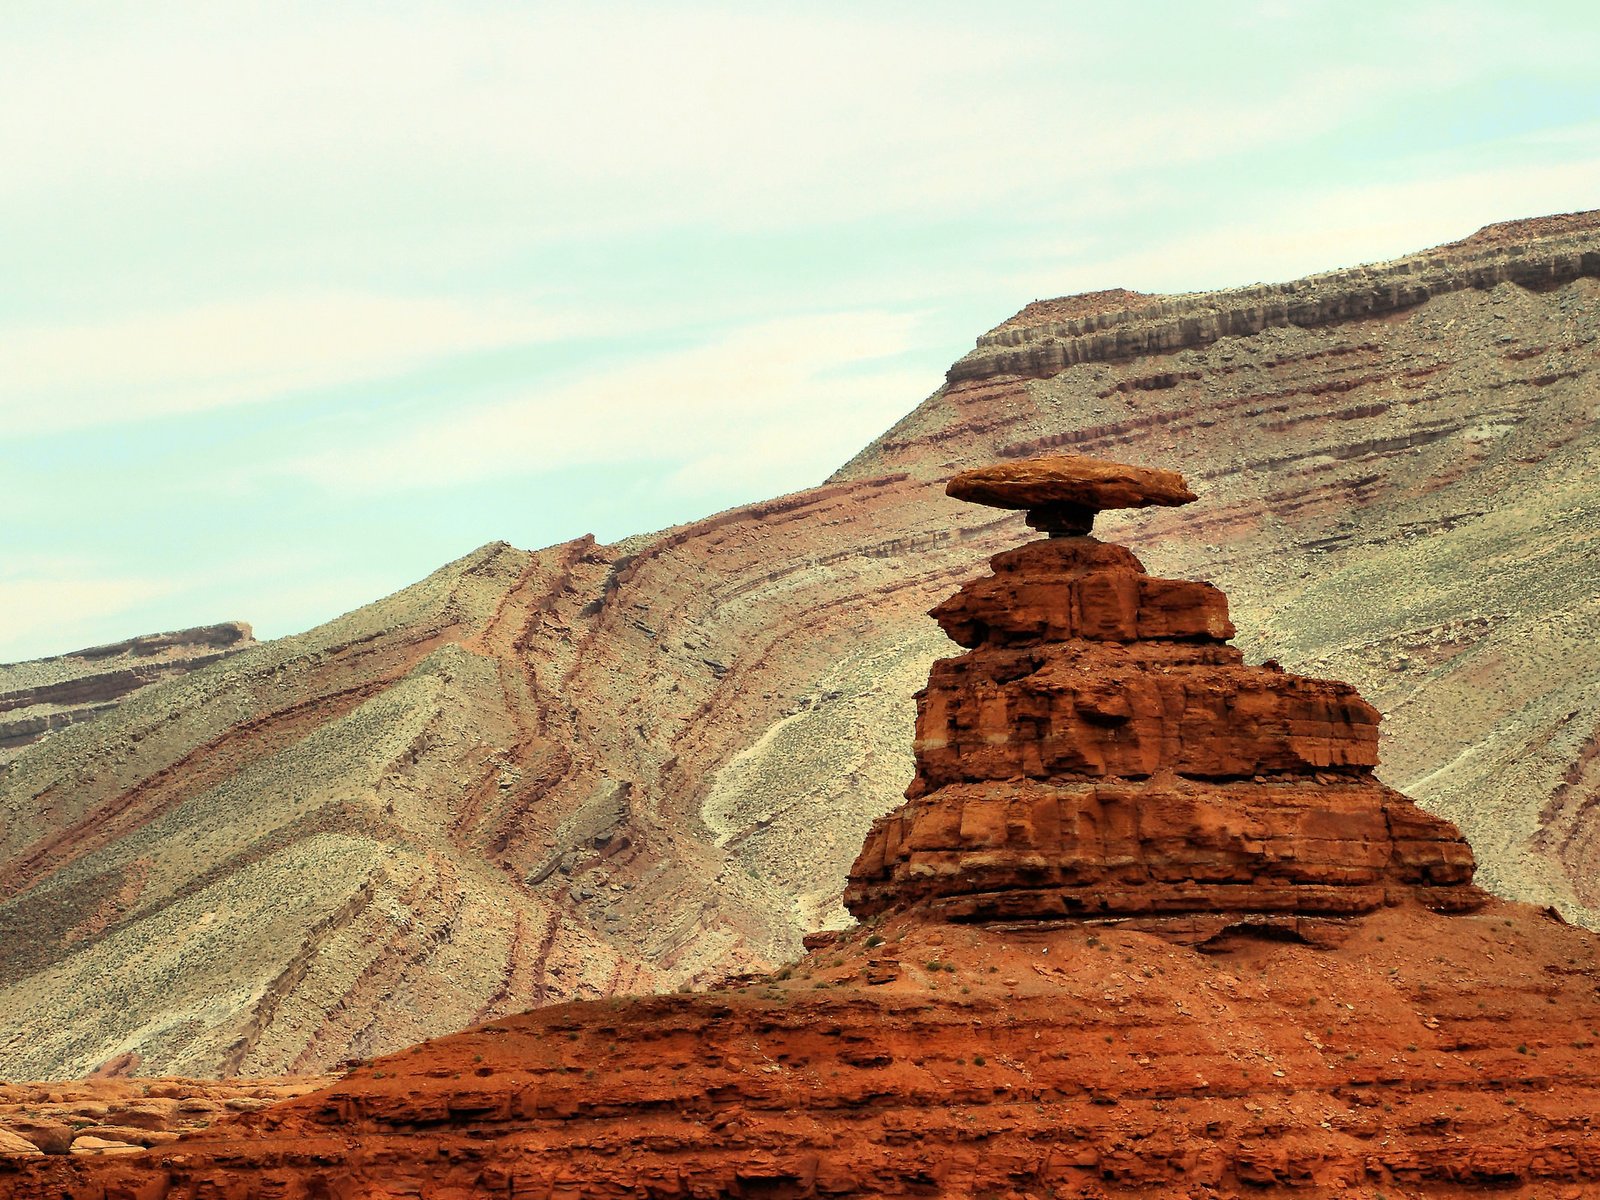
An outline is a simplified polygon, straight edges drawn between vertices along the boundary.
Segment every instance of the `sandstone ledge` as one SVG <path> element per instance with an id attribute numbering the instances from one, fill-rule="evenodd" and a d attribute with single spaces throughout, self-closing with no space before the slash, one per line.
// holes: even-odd
<path id="1" fill-rule="evenodd" d="M 979 339 L 977 347 L 950 368 L 946 378 L 953 383 L 1001 376 L 1050 377 L 1078 363 L 1126 359 L 1208 345 L 1222 337 L 1251 335 L 1281 326 L 1311 327 L 1380 316 L 1420 305 L 1435 297 L 1466 289 L 1489 290 L 1504 282 L 1539 291 L 1600 274 L 1600 211 L 1491 228 L 1460 242 L 1393 261 L 1311 276 L 1293 283 L 1260 285 L 1203 293 L 1148 297 L 1113 290 L 1088 312 L 1065 319 L 1053 319 L 1062 309 L 1059 303 L 1034 306 Z"/>

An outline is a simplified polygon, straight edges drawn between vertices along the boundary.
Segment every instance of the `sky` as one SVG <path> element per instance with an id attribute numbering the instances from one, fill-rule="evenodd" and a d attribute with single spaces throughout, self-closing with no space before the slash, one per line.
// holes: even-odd
<path id="1" fill-rule="evenodd" d="M 296 633 L 403 586 L 483 543 L 503 539 L 530 550 L 591 532 L 606 542 L 817 483 L 930 393 L 977 336 L 1034 299 L 1108 287 L 1181 292 L 1288 278 L 1419 250 L 1500 220 L 1600 206 L 1600 7 L 1590 3 L 1120 0 L 1116 3 L 503 3 L 6 0 L 0 9 L 0 662 L 32 658 L 148 632 L 241 618 L 264 637 Z"/>

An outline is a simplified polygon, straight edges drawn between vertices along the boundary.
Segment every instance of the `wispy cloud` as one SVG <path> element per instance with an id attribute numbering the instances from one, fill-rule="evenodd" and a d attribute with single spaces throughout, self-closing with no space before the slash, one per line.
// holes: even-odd
<path id="1" fill-rule="evenodd" d="M 10 583 L 15 620 L 63 618 L 88 606 L 108 615 L 87 641 L 198 619 L 275 613 L 285 629 L 326 614 L 316 589 L 403 581 L 443 554 L 503 535 L 530 545 L 604 524 L 645 529 L 701 516 L 705 505 L 812 483 L 916 404 L 978 332 L 1033 299 L 1116 284 L 1165 291 L 1283 278 L 1427 246 L 1490 220 L 1595 204 L 1600 20 L 1593 6 L 1449 0 L 1250 0 L 1227 7 L 1141 0 L 1110 6 L 944 2 L 405 4 L 279 0 L 45 3 L 0 5 L 0 388 L 0 491 L 6 491 L 0 567 L 32 551 L 68 546 L 97 565 Z M 553 469 L 639 463 L 634 492 L 586 496 Z M 248 571 L 284 549 L 311 555 L 265 576 Z M 181 590 L 134 603 L 157 572 Z"/>
<path id="2" fill-rule="evenodd" d="M 692 347 L 654 355 L 507 401 L 460 411 L 387 436 L 303 458 L 292 470 L 327 488 L 343 492 L 391 492 L 441 487 L 495 475 L 532 474 L 588 464 L 636 461 L 680 462 L 684 473 L 711 472 L 726 480 L 770 479 L 774 465 L 822 472 L 901 414 L 910 398 L 931 390 L 939 379 L 906 369 L 894 361 L 913 341 L 914 318 L 906 314 L 870 311 L 808 316 L 749 325 Z"/>
<path id="3" fill-rule="evenodd" d="M 1463 238 L 1486 224 L 1530 215 L 1590 208 L 1600 201 L 1600 127 L 1589 126 L 1595 152 L 1593 159 L 1524 169 L 1460 171 L 1418 179 L 1329 189 L 1293 207 L 1249 214 L 1248 221 L 1211 227 L 1203 237 L 1170 238 L 1133 252 L 1094 261 L 1094 269 L 1105 282 L 1151 291 L 1198 290 L 1293 279 L 1309 273 L 1412 252 L 1439 242 Z"/>
<path id="4" fill-rule="evenodd" d="M 575 322 L 495 303 L 340 293 L 310 293 L 225 302 L 171 312 L 134 314 L 90 323 L 10 327 L 0 337 L 0 425 L 12 433 L 32 433 L 184 413 L 398 373 L 431 360 L 501 346 L 523 344 L 578 332 Z"/>
<path id="5" fill-rule="evenodd" d="M 39 561 L 13 564 L 0 573 L 0 630 L 4 631 L 5 656 L 11 662 L 32 656 L 61 652 L 99 639 L 96 631 L 115 626 L 118 619 L 138 606 L 174 591 L 170 582 L 144 578 L 109 577 L 95 573 L 93 565 Z"/>
<path id="6" fill-rule="evenodd" d="M 70 30 L 0 48 L 0 97 L 8 111 L 48 118 L 7 123 L 0 135 L 1 197 L 151 190 L 240 203 L 241 187 L 342 221 L 358 213 L 379 224 L 416 219 L 494 221 L 532 240 L 699 223 L 766 229 L 899 213 L 969 212 L 1126 171 L 1207 160 L 1298 139 L 1481 72 L 1497 46 L 1452 30 L 1504 27 L 1468 4 L 1426 34 L 1439 53 L 1416 54 L 1420 23 L 1375 5 L 1356 16 L 1345 5 L 1233 29 L 1218 12 L 1180 5 L 1133 5 L 1126 21 L 1046 4 L 986 18 L 939 5 L 883 13 L 864 6 L 579 5 L 422 7 L 397 20 L 390 6 L 355 4 L 287 20 L 277 7 L 244 8 L 229 20 L 196 20 L 194 11 L 134 22 L 101 21 L 94 39 Z M 1572 39 L 1544 38 L 1529 18 L 1517 36 L 1538 41 L 1553 70 L 1580 55 Z M 1160 22 L 1154 37 L 1130 39 L 1130 28 Z M 1272 65 L 1289 51 L 1305 55 L 1294 69 Z M 1181 43 L 1204 37 L 1203 54 Z"/>

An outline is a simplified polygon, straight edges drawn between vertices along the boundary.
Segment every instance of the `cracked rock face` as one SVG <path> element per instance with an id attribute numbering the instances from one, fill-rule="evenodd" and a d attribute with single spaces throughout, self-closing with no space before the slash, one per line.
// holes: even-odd
<path id="1" fill-rule="evenodd" d="M 846 903 L 859 919 L 916 907 L 949 920 L 1073 918 L 1124 921 L 1183 940 L 1207 940 L 1239 925 L 1279 928 L 1312 941 L 1342 936 L 1338 921 L 1413 898 L 1438 911 L 1471 911 L 1485 899 L 1472 882 L 1474 855 L 1459 831 L 1376 779 L 1379 713 L 1347 684 L 1286 673 L 1274 665 L 1249 666 L 1233 646 L 1225 595 L 1207 583 L 1151 578 L 1131 551 L 1084 536 L 1056 536 L 994 556 L 992 575 L 968 583 L 931 613 L 966 654 L 935 663 L 918 701 L 915 777 L 904 805 L 875 824 L 850 875 Z M 1190 496 L 1180 476 L 1082 459 L 1052 458 L 1005 465 L 989 473 L 1024 482 L 1009 498 L 1041 507 L 1070 494 L 1087 507 L 1143 505 L 1149 495 Z M 951 494 L 995 504 L 997 493 L 966 484 L 982 470 L 956 478 Z M 1137 481 L 1142 474 L 1158 481 L 1148 493 L 1128 484 L 1101 497 L 1095 490 L 1107 478 Z"/>

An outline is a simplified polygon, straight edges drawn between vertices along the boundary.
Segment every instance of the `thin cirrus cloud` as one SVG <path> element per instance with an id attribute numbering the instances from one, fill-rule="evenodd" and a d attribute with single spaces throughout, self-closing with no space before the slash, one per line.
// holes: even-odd
<path id="1" fill-rule="evenodd" d="M 0 579 L 0 623 L 6 631 L 4 659 L 13 660 L 36 654 L 59 653 L 74 647 L 67 644 L 100 641 L 101 623 L 176 591 L 172 582 L 145 578 L 105 577 L 86 567 L 64 573 L 60 567 L 29 568 L 21 566 L 8 569 Z"/>
<path id="2" fill-rule="evenodd" d="M 1100 278 L 1108 283 L 1136 279 L 1149 290 L 1184 291 L 1283 281 L 1320 271 L 1414 252 L 1420 248 L 1462 238 L 1485 225 L 1512 217 L 1582 209 L 1593 206 L 1600 193 L 1600 126 L 1591 125 L 1572 130 L 1572 140 L 1589 143 L 1593 156 L 1584 161 L 1546 165 L 1510 172 L 1502 170 L 1467 171 L 1424 179 L 1335 188 L 1292 209 L 1209 229 L 1205 237 L 1168 239 L 1094 264 Z M 1249 264 L 1249 275 L 1242 274 L 1240 264 Z"/>
<path id="3" fill-rule="evenodd" d="M 421 421 L 395 434 L 299 459 L 291 471 L 334 492 L 374 493 L 445 487 L 496 475 L 535 473 L 592 464 L 650 460 L 682 463 L 684 473 L 715 472 L 723 484 L 747 484 L 777 478 L 809 483 L 804 471 L 826 471 L 839 449 L 874 436 L 907 407 L 907 399 L 930 391 L 939 381 L 896 361 L 913 343 L 916 317 L 905 313 L 870 311 L 811 315 L 748 325 L 694 346 L 645 357 L 439 419 Z M 733 445 L 763 447 L 734 454 Z"/>
<path id="4" fill-rule="evenodd" d="M 433 9 L 398 22 L 386 7 L 356 5 L 299 22 L 260 12 L 253 20 L 110 23 L 91 37 L 45 37 L 0 48 L 0 92 L 13 112 L 49 113 L 48 121 L 9 123 L 0 134 L 9 169 L 0 196 L 71 190 L 107 181 L 122 188 L 173 187 L 247 172 L 290 183 L 329 169 L 343 186 L 374 171 L 392 186 L 441 167 L 500 193 L 556 183 L 536 199 L 550 210 L 581 218 L 600 200 L 611 215 L 632 213 L 649 222 L 687 205 L 698 209 L 740 206 L 751 196 L 827 179 L 826 171 L 861 160 L 864 146 L 894 145 L 898 157 L 963 144 L 979 120 L 1006 117 L 1010 108 L 988 84 L 998 72 L 1040 58 L 1029 40 L 997 32 L 977 41 L 956 21 L 913 22 L 745 9 L 545 6 L 535 9 Z M 482 202 L 470 190 L 434 187 L 453 204 Z M 616 191 L 644 183 L 650 193 Z"/>
<path id="5" fill-rule="evenodd" d="M 470 229 L 489 216 L 520 221 L 523 236 L 560 237 L 706 221 L 727 228 L 770 228 L 905 212 L 971 212 L 1118 171 L 1165 167 L 1287 143 L 1466 78 L 1483 68 L 1483 47 L 1452 42 L 1449 21 L 1431 39 L 1442 51 L 1425 57 L 1383 48 L 1383 30 L 1399 20 L 1377 10 L 1366 23 L 1383 61 L 1271 70 L 1267 91 L 1252 76 L 1302 43 L 1258 27 L 1214 30 L 1209 69 L 1182 58 L 1131 71 L 1162 42 L 1135 36 L 1136 24 L 1043 9 L 974 27 L 962 13 L 931 5 L 912 20 L 856 8 L 564 6 L 426 9 L 398 22 L 387 8 L 349 6 L 297 23 L 263 9 L 231 21 L 155 21 L 0 48 L 0 92 L 9 111 L 50 115 L 0 128 L 0 152 L 8 163 L 0 196 L 46 198 L 112 186 L 120 193 L 158 191 L 203 208 L 220 182 L 315 213 L 377 222 L 438 217 Z M 1200 30 L 1218 23 L 1172 7 L 1165 20 Z M 1572 50 L 1550 46 L 1552 69 Z M 1249 55 L 1251 75 L 1229 67 Z M 1181 115 L 1203 94 L 1202 111 Z"/>
<path id="6" fill-rule="evenodd" d="M 264 633 L 288 632 L 426 572 L 447 556 L 496 537 L 539 546 L 589 528 L 621 535 L 818 481 L 922 400 L 975 335 L 1035 298 L 1111 286 L 1177 291 L 1296 276 L 1457 238 L 1488 221 L 1591 206 L 1600 191 L 1594 6 L 1454 0 L 1240 0 L 1224 7 L 1146 0 L 1097 7 L 1019 0 L 1000 8 L 950 0 L 738 4 L 267 2 L 60 5 L 14 0 L 0 16 L 0 205 L 0 277 L 0 488 L 15 519 L 0 529 L 0 567 L 61 547 L 80 564 L 0 577 L 0 633 L 61 613 L 56 647 L 81 639 L 73 612 L 99 611 L 96 640 L 227 616 L 258 618 Z"/>
<path id="7" fill-rule="evenodd" d="M 10 326 L 0 338 L 0 423 L 16 436 L 191 413 L 382 376 L 449 356 L 552 339 L 580 332 L 576 320 L 494 303 L 354 294 L 311 293 L 224 302 L 165 313 L 135 314 L 90 323 Z"/>

